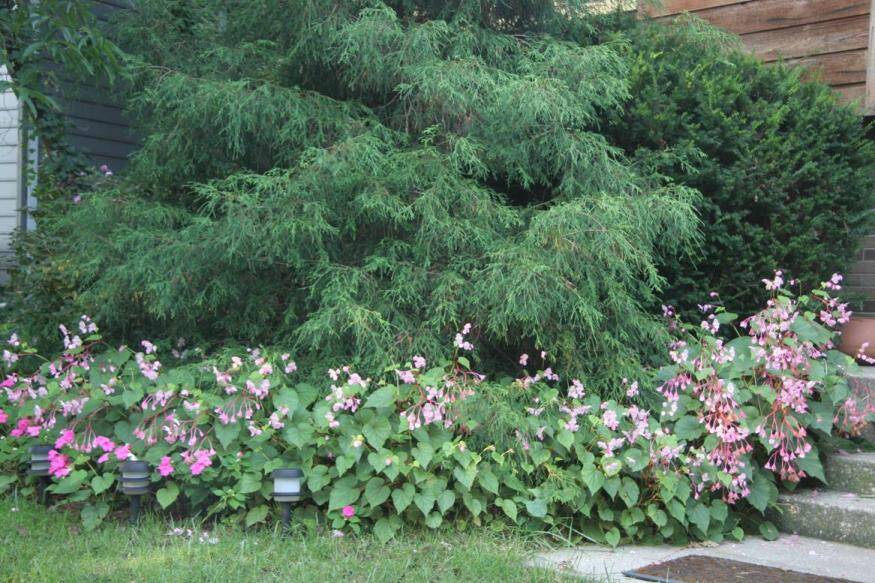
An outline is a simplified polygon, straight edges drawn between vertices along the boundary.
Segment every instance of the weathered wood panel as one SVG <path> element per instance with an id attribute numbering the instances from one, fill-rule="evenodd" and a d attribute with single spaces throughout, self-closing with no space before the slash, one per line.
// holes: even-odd
<path id="1" fill-rule="evenodd" d="M 739 4 L 745 4 L 749 0 L 663 0 L 657 4 L 655 4 L 649 0 L 642 0 L 641 6 L 643 12 L 649 15 L 658 17 L 676 14 L 683 12 L 701 10 L 709 8 Z"/>
<path id="2" fill-rule="evenodd" d="M 89 136 L 135 146 L 138 144 L 137 138 L 127 125 L 112 123 L 108 123 L 91 119 L 82 118 L 72 112 L 76 110 L 67 110 L 70 111 L 67 116 L 71 124 L 71 134 Z"/>
<path id="3" fill-rule="evenodd" d="M 863 107 L 866 95 L 866 84 L 864 83 L 832 87 L 840 94 L 840 100 L 846 103 L 858 103 Z"/>
<path id="4" fill-rule="evenodd" d="M 98 138 L 68 134 L 68 139 L 71 145 L 87 156 L 96 166 L 106 164 L 113 170 L 117 170 L 126 166 L 129 154 L 135 149 L 135 146 Z"/>
<path id="5" fill-rule="evenodd" d="M 863 103 L 863 110 L 865 114 L 870 115 L 875 114 L 875 0 L 871 0 L 870 6 L 869 23 L 869 34 L 867 55 L 866 78 L 866 94 Z"/>
<path id="6" fill-rule="evenodd" d="M 773 30 L 857 16 L 865 16 L 869 14 L 870 0 L 758 0 L 751 2 L 698 11 L 695 14 L 715 25 L 740 35 L 756 32 Z"/>
<path id="7" fill-rule="evenodd" d="M 745 45 L 764 61 L 769 62 L 782 58 L 786 59 L 867 48 L 869 33 L 869 16 L 865 15 L 770 31 L 749 34 L 742 37 Z"/>
<path id="8" fill-rule="evenodd" d="M 765 62 L 782 60 L 791 65 L 813 68 L 811 78 L 817 78 L 833 86 L 848 100 L 859 100 L 866 114 L 875 114 L 875 53 L 867 50 L 870 43 L 875 43 L 875 30 L 870 25 L 870 13 L 874 11 L 875 0 L 664 0 L 657 9 L 647 0 L 641 0 L 641 12 L 660 17 L 671 17 L 685 11 L 690 12 L 721 28 L 740 35 L 746 47 Z"/>
<path id="9" fill-rule="evenodd" d="M 844 85 L 860 83 L 865 83 L 867 71 L 867 49 L 858 49 L 852 51 L 848 51 L 787 60 L 787 64 L 793 66 L 801 66 L 811 70 L 807 78 L 816 79 L 831 85 Z"/>

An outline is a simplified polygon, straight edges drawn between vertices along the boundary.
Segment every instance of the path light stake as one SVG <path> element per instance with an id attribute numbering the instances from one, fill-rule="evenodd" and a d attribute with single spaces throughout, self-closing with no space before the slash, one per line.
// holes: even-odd
<path id="1" fill-rule="evenodd" d="M 272 474 L 274 482 L 274 491 L 273 496 L 274 500 L 280 503 L 282 510 L 282 521 L 284 529 L 288 529 L 290 524 L 291 510 L 291 504 L 298 501 L 300 498 L 302 471 L 296 468 L 275 469 Z"/>
<path id="2" fill-rule="evenodd" d="M 49 480 L 49 470 L 50 466 L 49 457 L 49 453 L 53 448 L 48 445 L 37 445 L 29 448 L 30 458 L 30 474 L 37 477 L 37 490 L 40 500 L 44 505 L 48 504 L 47 488 Z"/>
<path id="3" fill-rule="evenodd" d="M 122 466 L 121 486 L 122 492 L 130 497 L 130 520 L 131 524 L 136 524 L 139 520 L 141 501 L 141 497 L 148 493 L 149 485 L 149 467 L 147 462 L 141 461 L 127 461 Z"/>

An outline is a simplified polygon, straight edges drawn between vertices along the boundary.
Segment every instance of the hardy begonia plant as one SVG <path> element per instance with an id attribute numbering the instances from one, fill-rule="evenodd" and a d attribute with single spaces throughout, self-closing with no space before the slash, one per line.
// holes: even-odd
<path id="1" fill-rule="evenodd" d="M 776 530 L 761 514 L 776 501 L 778 482 L 793 484 L 807 476 L 823 479 L 818 444 L 835 432 L 854 434 L 871 415 L 871 406 L 854 401 L 844 376 L 854 361 L 832 349 L 835 328 L 850 317 L 845 306 L 829 295 L 841 282 L 837 276 L 812 293 L 796 297 L 786 289 L 780 273 L 766 284 L 775 292 L 764 310 L 732 327 L 737 318 L 720 307 L 717 298 L 702 307 L 705 321 L 693 327 L 668 316 L 677 339 L 670 349 L 671 363 L 660 371 L 661 384 L 652 391 L 634 379 L 624 382 L 622 401 L 604 400 L 588 391 L 585 379 L 562 380 L 548 364 L 549 354 L 520 356 L 520 378 L 493 379 L 472 369 L 469 359 L 476 351 L 468 324 L 454 337 L 454 358 L 433 364 L 420 354 L 369 376 L 345 366 L 329 369 L 321 382 L 301 382 L 293 357 L 281 351 L 257 349 L 170 366 L 158 359 L 159 347 L 145 340 L 137 348 L 104 346 L 92 320 L 82 317 L 77 333 L 61 328 L 65 349 L 57 358 L 43 361 L 16 336 L 10 337 L 4 357 L 8 369 L 0 398 L 0 422 L 9 435 L 0 442 L 0 463 L 10 471 L 0 487 L 12 484 L 26 463 L 28 445 L 50 443 L 51 494 L 81 505 L 86 526 L 95 527 L 118 499 L 113 492 L 120 462 L 135 458 L 149 461 L 158 505 L 255 525 L 270 517 L 271 472 L 278 467 L 299 467 L 305 472 L 305 494 L 295 510 L 297 520 L 343 532 L 370 526 L 381 540 L 391 539 L 404 522 L 428 527 L 508 524 L 616 545 L 623 540 L 669 540 L 741 538 L 746 529 L 758 527 L 770 537 Z M 656 395 L 663 402 L 653 411 L 645 405 Z"/>

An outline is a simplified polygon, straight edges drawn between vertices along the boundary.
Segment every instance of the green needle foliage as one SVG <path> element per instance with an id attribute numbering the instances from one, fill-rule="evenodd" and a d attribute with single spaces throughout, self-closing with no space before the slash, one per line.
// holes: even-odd
<path id="1" fill-rule="evenodd" d="M 116 31 L 132 74 L 131 102 L 146 140 L 124 180 L 86 194 L 78 205 L 62 200 L 44 207 L 41 230 L 64 250 L 53 258 L 76 282 L 75 310 L 89 313 L 119 337 L 185 336 L 208 341 L 291 343 L 301 358 L 383 365 L 403 353 L 443 354 L 449 338 L 468 321 L 481 357 L 514 365 L 521 351 L 545 350 L 570 371 L 607 380 L 641 372 L 640 352 L 663 339 L 660 324 L 641 307 L 652 304 L 663 280 L 656 269 L 663 255 L 686 250 L 696 240 L 695 190 L 676 185 L 607 142 L 599 121 L 619 112 L 630 96 L 622 43 L 586 44 L 593 27 L 584 2 L 518 1 L 291 1 L 145 0 L 137 3 Z"/>
<path id="2" fill-rule="evenodd" d="M 704 224 L 701 251 L 694 260 L 669 258 L 660 270 L 669 282 L 663 293 L 663 300 L 692 311 L 715 289 L 729 308 L 746 313 L 762 302 L 765 293 L 758 281 L 780 268 L 809 287 L 826 280 L 836 271 L 844 272 L 853 261 L 861 238 L 872 231 L 872 211 L 875 200 L 875 149 L 858 108 L 838 105 L 835 92 L 824 84 L 805 81 L 806 69 L 764 64 L 736 49 L 740 41 L 696 19 L 685 20 L 671 27 L 630 21 L 618 27 L 629 41 L 630 81 L 635 99 L 627 101 L 623 114 L 605 126 L 613 141 L 631 155 L 658 161 L 658 170 L 703 194 L 698 209 Z"/>

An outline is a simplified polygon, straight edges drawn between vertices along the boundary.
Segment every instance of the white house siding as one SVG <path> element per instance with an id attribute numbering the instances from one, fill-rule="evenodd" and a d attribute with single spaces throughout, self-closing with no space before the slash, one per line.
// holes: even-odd
<path id="1" fill-rule="evenodd" d="M 8 278 L 7 269 L 13 256 L 10 244 L 11 235 L 20 222 L 20 188 L 22 176 L 21 167 L 20 126 L 20 115 L 19 104 L 12 91 L 0 93 L 0 283 L 4 283 Z M 0 76 L 5 76 L 5 69 L 0 69 Z"/>
<path id="2" fill-rule="evenodd" d="M 46 69 L 53 70 L 61 82 L 59 94 L 53 95 L 68 121 L 67 137 L 70 144 L 88 156 L 95 166 L 106 164 L 115 172 L 126 166 L 129 154 L 136 148 L 136 139 L 130 131 L 128 121 L 123 117 L 119 99 L 101 83 L 83 83 L 65 79 L 66 75 L 50 63 L 46 63 Z M 31 216 L 25 212 L 27 207 L 35 207 L 37 201 L 30 196 L 34 186 L 29 180 L 36 166 L 24 173 L 25 153 L 22 147 L 21 113 L 18 101 L 11 91 L 0 94 L 0 286 L 8 280 L 8 269 L 15 257 L 11 248 L 11 236 L 18 227 L 30 230 L 36 227 Z M 104 23 L 113 11 L 126 7 L 127 0 L 92 0 L 97 18 Z M 27 144 L 29 164 L 36 164 L 37 146 L 35 141 Z M 5 76 L 5 68 L 0 68 L 0 76 Z"/>

